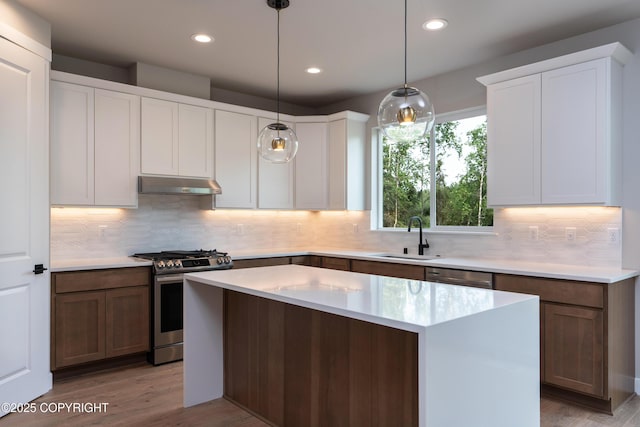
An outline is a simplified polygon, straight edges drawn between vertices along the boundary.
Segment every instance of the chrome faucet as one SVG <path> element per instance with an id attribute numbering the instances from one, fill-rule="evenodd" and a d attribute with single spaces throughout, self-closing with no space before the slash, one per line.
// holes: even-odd
<path id="1" fill-rule="evenodd" d="M 424 248 L 430 248 L 426 237 L 423 244 L 423 226 L 421 218 L 418 216 L 413 216 L 409 218 L 408 225 L 408 232 L 411 232 L 411 226 L 414 220 L 418 221 L 419 227 L 419 234 L 418 255 L 424 255 Z"/>

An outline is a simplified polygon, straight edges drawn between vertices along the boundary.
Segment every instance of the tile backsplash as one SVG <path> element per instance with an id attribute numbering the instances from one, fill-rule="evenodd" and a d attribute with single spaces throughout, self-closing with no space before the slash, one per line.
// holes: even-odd
<path id="1" fill-rule="evenodd" d="M 369 211 L 334 211 L 200 210 L 198 197 L 189 196 L 139 195 L 139 209 L 51 208 L 51 254 L 52 260 L 127 256 L 133 253 L 173 249 L 221 249 L 231 253 L 272 250 L 339 249 L 360 249 L 378 252 L 401 252 L 404 247 L 416 253 L 418 234 L 404 231 L 371 231 Z M 557 263 L 619 267 L 621 262 L 622 212 L 620 208 L 589 207 L 569 208 L 508 208 L 495 210 L 493 233 L 465 233 L 433 232 L 425 234 L 430 244 L 429 254 L 500 259 L 515 259 Z M 567 239 L 567 227 L 575 237 L 572 241 Z M 529 227 L 537 228 L 537 240 Z M 609 240 L 613 233 L 617 238 L 615 242 Z"/>

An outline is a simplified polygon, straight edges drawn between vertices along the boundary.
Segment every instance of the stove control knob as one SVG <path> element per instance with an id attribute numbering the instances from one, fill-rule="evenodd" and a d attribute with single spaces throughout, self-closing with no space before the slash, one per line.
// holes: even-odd
<path id="1" fill-rule="evenodd" d="M 225 256 L 224 258 L 224 262 L 227 264 L 229 264 L 231 262 L 231 258 L 229 256 Z"/>
<path id="2" fill-rule="evenodd" d="M 166 263 L 166 267 L 168 268 L 172 268 L 174 267 L 174 263 L 173 260 L 168 260 Z"/>
<path id="3" fill-rule="evenodd" d="M 224 262 L 223 257 L 219 257 L 216 259 L 216 263 L 219 265 L 223 263 Z"/>
<path id="4" fill-rule="evenodd" d="M 165 262 L 161 260 L 162 261 L 158 261 L 157 266 L 160 270 L 161 269 L 165 268 Z"/>
<path id="5" fill-rule="evenodd" d="M 181 260 L 177 259 L 179 260 L 174 260 L 174 267 L 176 268 L 180 268 L 182 267 Z"/>

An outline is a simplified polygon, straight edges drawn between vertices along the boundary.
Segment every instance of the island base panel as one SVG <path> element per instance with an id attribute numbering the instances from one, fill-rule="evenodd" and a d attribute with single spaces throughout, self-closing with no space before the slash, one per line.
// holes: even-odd
<path id="1" fill-rule="evenodd" d="M 418 426 L 418 389 L 417 334 L 236 292 L 225 290 L 224 307 L 224 372 L 225 396 L 276 425 L 386 426 Z"/>

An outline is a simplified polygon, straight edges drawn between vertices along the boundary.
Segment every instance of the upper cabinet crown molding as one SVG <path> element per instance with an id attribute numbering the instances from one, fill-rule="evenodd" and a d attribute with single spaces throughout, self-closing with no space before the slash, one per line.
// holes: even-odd
<path id="1" fill-rule="evenodd" d="M 604 58 L 612 58 L 623 66 L 633 58 L 633 53 L 619 42 L 614 42 L 609 44 L 577 52 L 526 65 L 502 71 L 479 77 L 476 80 L 486 86 L 504 81 L 544 72 L 583 62 Z"/>

